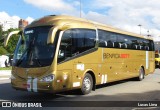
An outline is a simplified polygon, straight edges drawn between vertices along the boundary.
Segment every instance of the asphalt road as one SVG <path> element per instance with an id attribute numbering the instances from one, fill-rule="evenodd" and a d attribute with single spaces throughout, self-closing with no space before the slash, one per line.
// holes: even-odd
<path id="1" fill-rule="evenodd" d="M 93 104 L 103 103 L 100 101 L 108 101 L 105 103 L 112 101 L 115 103 L 121 103 L 122 101 L 122 105 L 125 103 L 133 101 L 139 101 L 137 102 L 146 101 L 156 101 L 160 103 L 160 69 L 157 69 L 154 73 L 154 74 L 147 75 L 143 81 L 136 81 L 135 79 L 131 79 L 122 81 L 114 82 L 116 83 L 111 83 L 101 86 L 97 86 L 97 87 L 96 91 L 92 91 L 90 94 L 86 95 L 78 95 L 77 91 L 71 91 L 54 95 L 52 94 L 46 94 L 29 92 L 23 91 L 17 91 L 13 89 L 12 88 L 10 84 L 10 80 L 0 80 L 0 101 L 35 101 L 42 102 L 51 103 L 55 101 L 57 102 L 60 101 L 68 102 L 69 101 L 73 101 L 73 102 L 77 101 L 77 103 L 86 104 L 85 100 L 86 101 L 91 101 L 86 109 L 88 110 L 91 109 L 104 109 L 106 108 L 102 108 L 92 107 L 92 103 Z M 125 107 L 126 110 L 146 110 L 145 106 L 141 108 L 133 107 L 129 107 L 127 108 Z M 124 108 L 112 107 L 111 109 L 110 107 L 106 109 L 109 110 L 120 110 L 120 109 L 124 110 Z M 154 107 L 150 107 L 147 109 L 152 110 L 156 110 L 160 109 L 160 108 Z M 60 110 L 67 109 L 64 107 L 60 107 Z M 81 108 L 77 108 L 75 109 L 79 109 Z M 61 104 L 57 105 L 60 106 L 60 105 Z M 95 101 L 94 103 L 92 102 Z M 73 106 L 72 109 L 74 108 Z"/>

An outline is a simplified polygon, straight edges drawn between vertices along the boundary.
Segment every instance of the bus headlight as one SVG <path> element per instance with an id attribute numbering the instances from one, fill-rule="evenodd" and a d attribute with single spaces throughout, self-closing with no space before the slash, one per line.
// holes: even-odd
<path id="1" fill-rule="evenodd" d="M 46 76 L 39 80 L 42 82 L 52 82 L 54 80 L 55 76 L 56 75 L 53 74 Z"/>

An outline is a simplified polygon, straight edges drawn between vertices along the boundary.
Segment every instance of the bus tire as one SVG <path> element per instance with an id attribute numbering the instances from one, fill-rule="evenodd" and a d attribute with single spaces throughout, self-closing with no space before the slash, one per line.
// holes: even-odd
<path id="1" fill-rule="evenodd" d="M 160 68 L 160 61 L 159 63 L 159 70 Z"/>
<path id="2" fill-rule="evenodd" d="M 144 74 L 144 69 L 141 67 L 139 71 L 138 81 L 142 81 L 144 79 L 145 73 Z"/>
<path id="3" fill-rule="evenodd" d="M 93 80 L 92 76 L 88 73 L 86 73 L 84 77 L 82 82 L 81 93 L 82 95 L 89 94 L 91 91 L 93 87 Z"/>

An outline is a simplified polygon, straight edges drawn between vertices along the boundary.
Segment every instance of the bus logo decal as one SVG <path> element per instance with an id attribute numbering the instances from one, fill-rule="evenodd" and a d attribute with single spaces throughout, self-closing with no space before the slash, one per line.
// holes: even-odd
<path id="1" fill-rule="evenodd" d="M 33 30 L 32 30 L 25 31 L 25 34 L 30 34 L 34 32 Z"/>
<path id="2" fill-rule="evenodd" d="M 68 75 L 66 74 L 63 75 L 64 80 L 66 80 L 68 77 Z"/>
<path id="3" fill-rule="evenodd" d="M 117 58 L 115 59 L 120 58 L 129 58 L 131 56 L 128 54 L 119 54 L 111 53 L 113 54 L 108 53 L 104 53 L 103 56 L 104 59 L 113 58 Z"/>

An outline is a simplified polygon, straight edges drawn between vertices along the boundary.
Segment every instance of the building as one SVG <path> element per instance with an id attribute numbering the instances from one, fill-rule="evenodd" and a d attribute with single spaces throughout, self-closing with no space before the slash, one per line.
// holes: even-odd
<path id="1" fill-rule="evenodd" d="M 28 24 L 28 21 L 21 19 L 19 21 L 19 29 L 23 30 Z"/>

